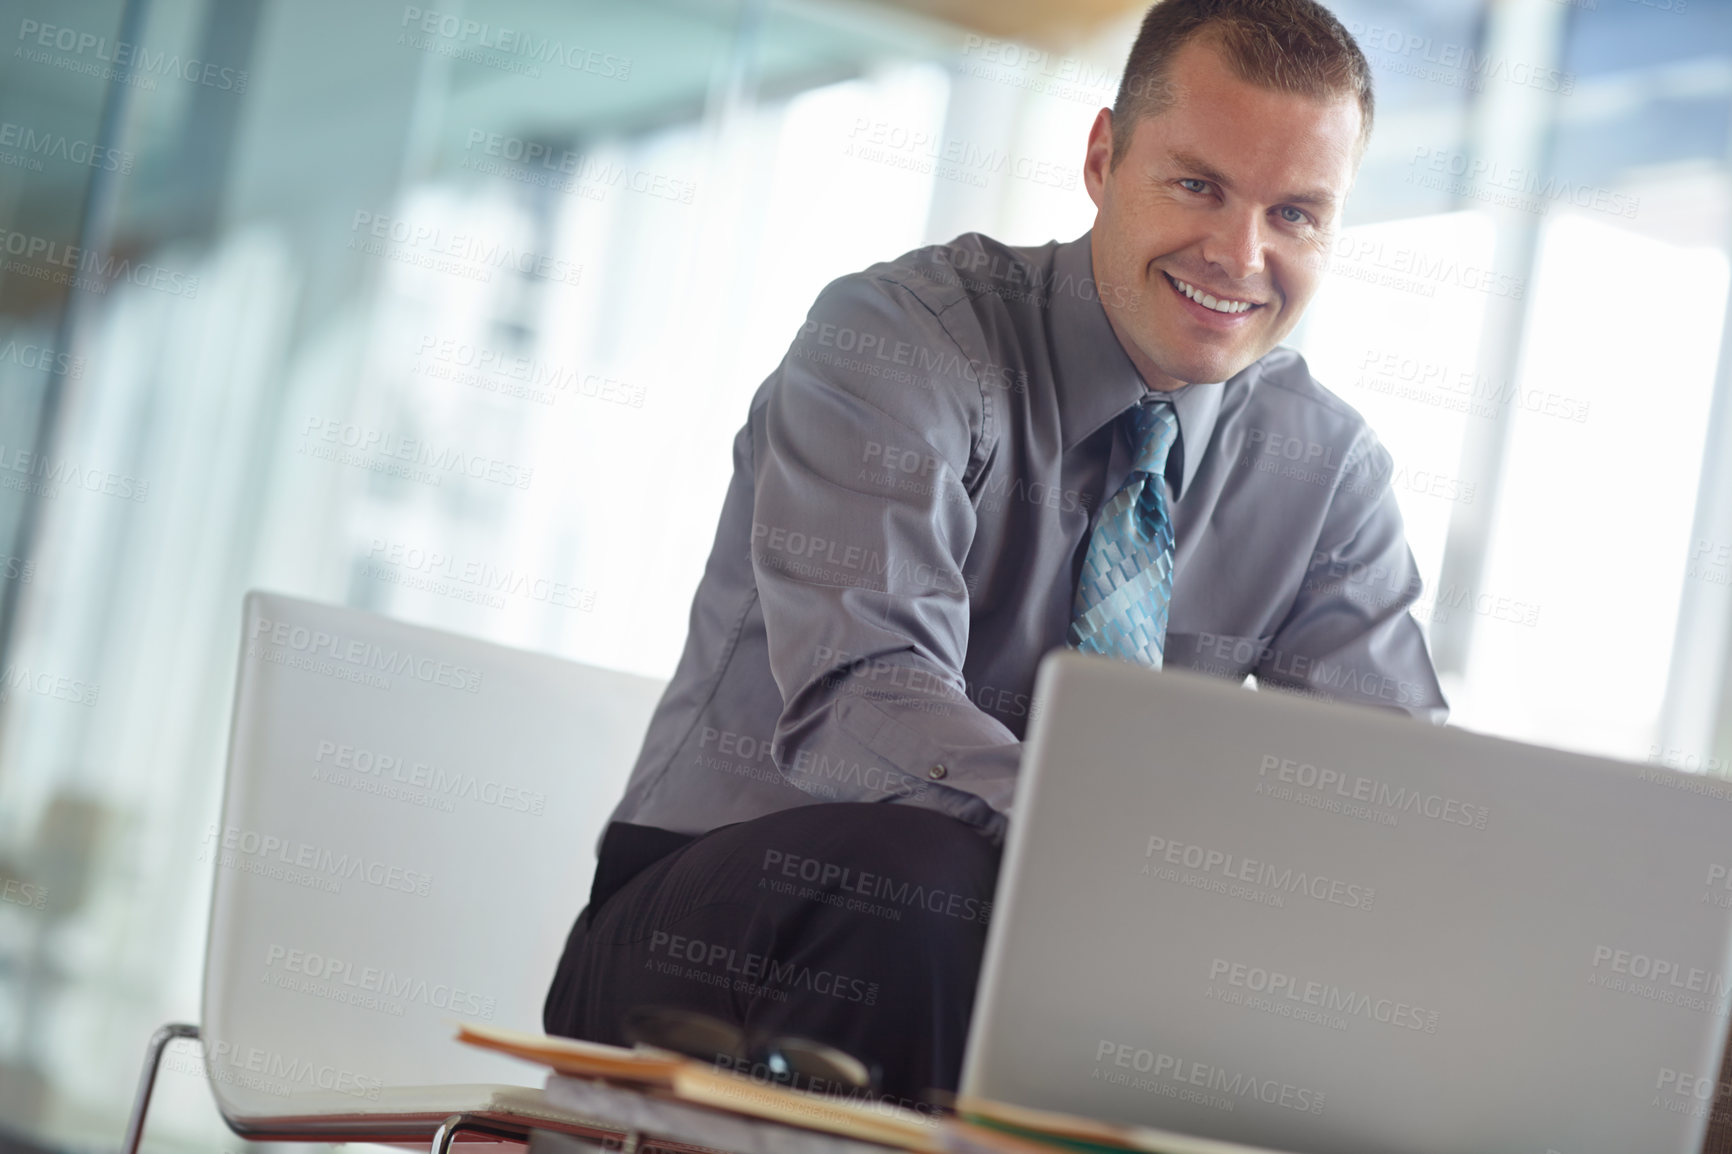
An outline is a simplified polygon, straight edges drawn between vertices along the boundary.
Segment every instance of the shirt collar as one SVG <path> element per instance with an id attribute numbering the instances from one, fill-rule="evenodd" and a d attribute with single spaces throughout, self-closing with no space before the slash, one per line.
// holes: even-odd
<path id="1" fill-rule="evenodd" d="M 1063 449 L 1068 450 L 1139 402 L 1149 391 L 1118 340 L 1099 300 L 1100 289 L 1093 280 L 1090 232 L 1057 247 L 1050 301 L 1053 351 Z M 1173 498 L 1182 497 L 1199 468 L 1221 408 L 1225 382 L 1190 384 L 1170 394 L 1179 426 L 1178 448 L 1183 471 Z"/>

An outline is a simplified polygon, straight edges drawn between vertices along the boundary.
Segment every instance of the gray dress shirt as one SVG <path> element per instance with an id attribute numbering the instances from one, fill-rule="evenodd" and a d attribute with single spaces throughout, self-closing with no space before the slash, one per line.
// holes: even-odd
<path id="1" fill-rule="evenodd" d="M 693 834 L 799 805 L 830 801 L 885 801 L 934 807 L 999 840 L 1012 805 L 1035 668 L 1042 654 L 1065 643 L 1084 553 L 1099 513 L 1131 472 L 1130 412 L 1149 392 L 1110 327 L 1099 295 L 1131 291 L 1094 282 L 1089 238 L 1020 249 L 971 233 L 833 281 L 819 296 L 783 361 L 757 391 L 733 448 L 734 470 L 711 553 L 691 609 L 688 640 L 613 819 Z M 1164 664 L 1441 719 L 1447 711 L 1420 629 L 1407 610 L 1421 589 L 1391 485 L 1392 459 L 1357 412 L 1316 383 L 1300 355 L 1281 346 L 1227 381 L 1190 385 L 1171 393 L 1181 431 L 1165 472 L 1177 549 Z"/>

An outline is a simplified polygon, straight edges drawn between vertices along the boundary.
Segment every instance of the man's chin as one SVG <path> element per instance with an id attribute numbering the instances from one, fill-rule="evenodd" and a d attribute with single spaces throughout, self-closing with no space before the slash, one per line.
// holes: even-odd
<path id="1" fill-rule="evenodd" d="M 1192 383 L 1208 383 L 1225 381 L 1254 363 L 1257 357 L 1199 359 L 1181 363 L 1171 369 L 1166 370 L 1167 375 L 1178 383 L 1166 383 L 1166 390 L 1178 389 Z"/>

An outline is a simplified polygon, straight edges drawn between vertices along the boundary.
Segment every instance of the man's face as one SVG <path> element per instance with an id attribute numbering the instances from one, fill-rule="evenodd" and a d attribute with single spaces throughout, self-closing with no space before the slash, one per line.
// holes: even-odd
<path id="1" fill-rule="evenodd" d="M 1190 383 L 1226 380 L 1267 353 L 1291 331 L 1320 285 L 1342 206 L 1355 174 L 1361 113 L 1352 96 L 1324 101 L 1265 89 L 1238 79 L 1206 38 L 1189 44 L 1172 59 L 1169 76 L 1177 104 L 1137 122 L 1126 153 L 1112 170 L 1111 112 L 1103 109 L 1091 130 L 1084 180 L 1098 211 L 1091 239 L 1094 271 L 1112 328 L 1151 389 L 1171 390 Z"/>

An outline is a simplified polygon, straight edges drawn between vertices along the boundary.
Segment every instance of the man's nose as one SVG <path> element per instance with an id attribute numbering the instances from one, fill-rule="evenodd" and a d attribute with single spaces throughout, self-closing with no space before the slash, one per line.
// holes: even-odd
<path id="1" fill-rule="evenodd" d="M 1262 219 L 1255 211 L 1223 212 L 1215 217 L 1203 248 L 1202 256 L 1235 282 L 1261 273 L 1264 263 L 1264 240 Z"/>

